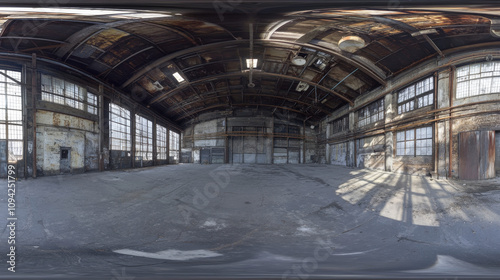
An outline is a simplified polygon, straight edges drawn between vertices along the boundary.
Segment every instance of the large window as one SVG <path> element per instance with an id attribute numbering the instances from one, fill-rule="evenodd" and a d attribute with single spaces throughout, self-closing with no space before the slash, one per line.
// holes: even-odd
<path id="1" fill-rule="evenodd" d="M 177 161 L 179 160 L 179 146 L 180 136 L 179 134 L 172 131 L 169 131 L 169 155 L 172 160 Z"/>
<path id="2" fill-rule="evenodd" d="M 434 80 L 432 76 L 413 84 L 403 89 L 398 92 L 398 114 L 400 114 L 411 111 L 431 105 L 434 103 Z"/>
<path id="3" fill-rule="evenodd" d="M 46 101 L 56 103 L 74 108 L 88 112 L 92 114 L 97 114 L 97 96 L 89 92 L 83 87 L 68 81 L 48 75 L 42 74 L 41 77 L 41 96 L 43 101 Z"/>
<path id="4" fill-rule="evenodd" d="M 21 72 L 6 70 L 0 70 L 3 75 L 0 75 L 0 141 L 7 141 L 8 151 L 8 161 L 14 163 L 23 158 L 23 128 L 22 123 L 23 119 L 22 112 L 22 92 L 20 82 L 21 84 Z"/>
<path id="5" fill-rule="evenodd" d="M 131 151 L 130 123 L 130 114 L 129 110 L 127 110 L 115 104 L 111 103 L 110 106 L 110 118 L 109 122 L 110 132 L 110 149 L 120 151 Z"/>
<path id="6" fill-rule="evenodd" d="M 332 135 L 341 132 L 350 130 L 349 129 L 349 115 L 346 115 L 332 122 L 331 133 Z"/>
<path id="7" fill-rule="evenodd" d="M 397 156 L 428 156 L 432 155 L 432 142 L 433 138 L 432 127 L 425 127 L 421 128 L 413 129 L 397 132 L 397 150 L 396 152 Z"/>
<path id="8" fill-rule="evenodd" d="M 384 99 L 381 99 L 375 102 L 374 102 L 358 111 L 358 127 L 362 127 L 367 125 L 384 119 Z"/>
<path id="9" fill-rule="evenodd" d="M 157 159 L 160 160 L 166 160 L 167 158 L 167 129 L 161 125 L 157 125 L 156 131 L 157 137 L 156 135 L 157 149 Z"/>
<path id="10" fill-rule="evenodd" d="M 462 98 L 479 95 L 495 93 L 500 93 L 500 61 L 496 61 L 492 62 L 487 62 L 468 65 L 457 68 L 457 83 L 456 98 Z"/>
<path id="11" fill-rule="evenodd" d="M 143 117 L 136 115 L 136 138 L 135 136 L 136 142 L 136 156 L 145 161 L 153 160 L 153 129 L 152 122 Z"/>

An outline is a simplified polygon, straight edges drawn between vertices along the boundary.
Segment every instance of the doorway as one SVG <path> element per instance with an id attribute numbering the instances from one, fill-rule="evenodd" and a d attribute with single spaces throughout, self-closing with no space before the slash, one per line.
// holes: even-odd
<path id="1" fill-rule="evenodd" d="M 61 147 L 60 150 L 60 171 L 62 174 L 71 173 L 71 148 L 69 147 Z"/>

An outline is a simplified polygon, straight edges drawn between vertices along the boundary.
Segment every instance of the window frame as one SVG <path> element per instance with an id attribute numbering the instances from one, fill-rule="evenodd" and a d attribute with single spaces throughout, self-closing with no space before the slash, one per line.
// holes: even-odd
<path id="1" fill-rule="evenodd" d="M 475 62 L 462 65 L 456 68 L 455 75 L 454 79 L 456 84 L 455 89 L 455 99 L 461 99 L 483 95 L 496 94 L 500 94 L 500 59 L 495 61 L 479 62 Z M 484 80 L 485 84 L 488 79 L 492 79 L 489 83 L 489 87 L 490 91 L 481 93 L 481 87 Z M 487 64 L 492 64 L 492 71 L 483 71 L 483 67 Z M 479 65 L 479 72 L 471 74 L 471 67 Z M 478 88 L 477 94 L 471 94 L 473 88 Z M 462 84 L 467 84 L 467 88 L 466 86 L 465 89 L 461 88 Z M 478 84 L 471 86 L 472 82 L 476 82 Z M 461 72 L 468 72 L 464 75 L 461 75 Z M 472 75 L 477 75 L 477 77 L 471 78 Z M 463 71 L 466 67 L 468 71 Z M 466 93 L 460 93 L 466 91 Z M 495 88 L 498 90 L 493 90 Z"/>
<path id="2" fill-rule="evenodd" d="M 109 142 L 110 150 L 119 151 L 125 151 L 130 152 L 132 148 L 131 133 L 131 114 L 130 110 L 113 103 L 109 103 Z M 114 149 L 114 147 L 117 147 L 120 146 L 120 149 Z M 112 118 L 114 114 L 115 118 Z M 115 133 L 118 135 L 113 135 Z M 122 147 L 125 146 L 125 149 Z"/>
<path id="3" fill-rule="evenodd" d="M 135 116 L 135 157 L 142 157 L 142 161 L 149 161 L 153 160 L 153 122 L 147 118 L 137 114 Z"/>
<path id="4" fill-rule="evenodd" d="M 434 76 L 432 75 L 411 84 L 397 91 L 397 101 L 398 115 L 411 112 L 419 109 L 434 105 L 435 86 Z M 431 85 L 428 90 L 424 90 L 418 94 L 417 92 L 419 87 L 417 86 L 421 83 L 425 83 L 428 79 Z M 405 99 L 400 98 L 404 94 L 404 92 L 409 90 L 412 89 L 412 96 Z M 427 104 L 423 101 L 427 98 Z M 403 110 L 406 106 L 407 109 Z M 422 103 L 419 101 L 422 100 Z"/>
<path id="5" fill-rule="evenodd" d="M 421 156 L 433 156 L 434 150 L 433 141 L 434 143 L 434 130 L 433 126 L 424 126 L 405 130 L 401 130 L 396 132 L 396 147 L 395 151 L 397 156 L 410 156 L 414 157 Z M 425 148 L 426 153 L 422 153 Z M 421 144 L 425 142 L 425 146 Z M 426 152 L 430 150 L 430 154 Z M 406 144 L 411 143 L 411 146 Z M 399 137 L 402 135 L 404 137 Z"/>
<path id="6" fill-rule="evenodd" d="M 347 114 L 335 120 L 330 123 L 331 127 L 331 130 L 330 135 L 332 135 L 343 132 L 349 131 L 349 114 Z"/>
<path id="7" fill-rule="evenodd" d="M 8 78 L 4 75 L 0 75 L 0 103 L 0 139 L 6 141 L 7 145 L 7 163 L 14 163 L 24 158 L 24 144 L 23 125 L 24 119 L 23 112 L 24 108 L 23 103 L 24 95 L 23 97 L 22 75 L 22 71 L 9 68 L 2 68 L 1 71 L 13 79 Z M 15 83 L 12 79 L 16 81 Z"/>
<path id="8" fill-rule="evenodd" d="M 180 159 L 180 141 L 181 141 L 180 137 L 181 137 L 180 133 L 175 132 L 171 130 L 169 130 L 169 158 L 173 156 L 173 160 L 175 160 L 179 161 Z"/>
<path id="9" fill-rule="evenodd" d="M 59 78 L 54 75 L 46 73 L 40 73 L 40 101 L 53 103 L 69 107 L 94 115 L 98 115 L 98 94 L 92 92 L 80 84 L 64 78 Z M 56 82 L 63 86 L 62 92 L 58 92 L 55 86 Z M 50 85 L 44 84 L 49 77 L 50 81 Z"/>
<path id="10" fill-rule="evenodd" d="M 158 160 L 167 160 L 168 158 L 167 151 L 168 153 L 168 129 L 165 127 L 157 123 L 156 128 L 156 158 Z"/>
<path id="11" fill-rule="evenodd" d="M 385 120 L 385 102 L 383 97 L 377 100 L 362 108 L 357 111 L 358 118 L 357 123 L 360 128 L 380 121 Z"/>

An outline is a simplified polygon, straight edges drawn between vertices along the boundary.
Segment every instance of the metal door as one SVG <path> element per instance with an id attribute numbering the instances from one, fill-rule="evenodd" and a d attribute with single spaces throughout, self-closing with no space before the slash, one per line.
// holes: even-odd
<path id="1" fill-rule="evenodd" d="M 469 132 L 464 132 L 459 134 L 459 178 L 463 180 L 477 180 L 495 178 L 495 170 L 494 166 L 495 162 L 495 135 L 494 131 L 471 131 Z"/>
<path id="2" fill-rule="evenodd" d="M 60 172 L 63 173 L 71 173 L 71 148 L 67 147 L 61 147 L 60 150 Z"/>
<path id="3" fill-rule="evenodd" d="M 200 163 L 203 164 L 207 164 L 211 163 L 211 155 L 210 148 L 202 148 L 200 152 Z"/>

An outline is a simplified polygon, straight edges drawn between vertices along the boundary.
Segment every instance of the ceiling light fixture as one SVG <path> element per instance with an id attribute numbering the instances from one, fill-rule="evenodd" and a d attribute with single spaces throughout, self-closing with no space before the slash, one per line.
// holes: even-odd
<path id="1" fill-rule="evenodd" d="M 175 72 L 173 75 L 176 80 L 180 83 L 184 82 L 186 80 L 178 73 L 180 72 Z"/>
<path id="2" fill-rule="evenodd" d="M 300 81 L 296 88 L 296 91 L 300 92 L 305 91 L 308 89 L 309 89 L 310 85 L 306 83 L 301 81 L 301 83 Z"/>
<path id="3" fill-rule="evenodd" d="M 257 68 L 258 63 L 258 59 L 246 59 L 246 62 L 247 68 L 255 68 L 253 69 Z"/>
<path id="4" fill-rule="evenodd" d="M 298 54 L 292 58 L 292 64 L 299 66 L 301 66 L 305 65 L 307 61 L 306 59 L 306 55 L 300 54 Z"/>
<path id="5" fill-rule="evenodd" d="M 160 91 L 164 89 L 164 88 L 159 81 L 155 81 L 153 84 L 158 91 Z"/>
<path id="6" fill-rule="evenodd" d="M 361 37 L 353 35 L 354 36 L 348 36 L 342 37 L 339 41 L 338 45 L 341 50 L 351 53 L 353 53 L 366 46 L 366 43 Z"/>

